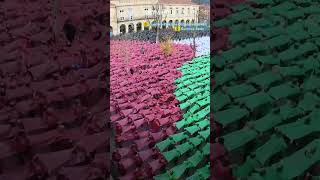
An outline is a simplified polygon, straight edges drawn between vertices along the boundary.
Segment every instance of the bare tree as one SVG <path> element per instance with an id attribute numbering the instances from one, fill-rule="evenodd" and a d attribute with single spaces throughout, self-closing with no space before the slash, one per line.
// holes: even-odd
<path id="1" fill-rule="evenodd" d="M 156 25 L 156 43 L 159 43 L 160 26 L 162 21 L 163 13 L 163 4 L 160 4 L 159 1 L 160 0 L 158 0 L 156 4 L 156 5 L 153 6 L 153 8 L 155 11 L 155 20 L 157 24 Z"/>
<path id="2" fill-rule="evenodd" d="M 206 23 L 208 25 L 210 17 L 210 6 L 206 4 L 202 4 L 204 5 L 201 5 L 199 9 L 198 18 L 199 22 L 204 23 Z"/>
<path id="3" fill-rule="evenodd" d="M 192 48 L 194 52 L 194 56 L 195 56 L 196 50 L 196 44 L 195 40 L 197 35 L 196 29 L 197 30 L 196 28 L 197 26 L 195 23 L 200 21 L 197 21 L 199 12 L 200 11 L 200 7 L 197 11 L 196 10 L 194 16 L 195 21 L 193 25 L 193 30 L 194 30 L 192 34 L 193 36 L 193 48 Z M 198 4 L 200 4 L 200 0 L 198 0 Z"/>

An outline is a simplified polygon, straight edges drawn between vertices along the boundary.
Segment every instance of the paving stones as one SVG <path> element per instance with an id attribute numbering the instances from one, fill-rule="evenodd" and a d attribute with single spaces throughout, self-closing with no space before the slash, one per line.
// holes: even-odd
<path id="1" fill-rule="evenodd" d="M 195 38 L 196 46 L 196 52 L 195 57 L 197 57 L 209 54 L 210 50 L 210 38 L 209 36 L 205 36 L 203 37 L 199 37 Z M 193 39 L 191 38 L 187 38 L 189 39 L 177 40 L 172 43 L 185 44 L 193 46 Z"/>

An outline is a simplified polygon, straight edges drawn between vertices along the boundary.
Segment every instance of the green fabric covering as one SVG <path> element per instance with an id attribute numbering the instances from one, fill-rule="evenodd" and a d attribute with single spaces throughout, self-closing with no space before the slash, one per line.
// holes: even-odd
<path id="1" fill-rule="evenodd" d="M 176 97 L 178 101 L 182 102 L 183 101 L 184 101 L 189 97 L 185 95 L 181 95 L 183 96 Z"/>
<path id="2" fill-rule="evenodd" d="M 194 137 L 187 140 L 195 146 L 197 146 L 200 145 L 203 141 L 204 143 L 204 139 L 199 136 L 196 137 Z"/>
<path id="3" fill-rule="evenodd" d="M 320 180 L 320 176 L 313 176 L 311 180 Z"/>
<path id="4" fill-rule="evenodd" d="M 235 47 L 237 48 L 233 48 L 224 52 L 222 55 L 222 56 L 226 61 L 227 63 L 236 62 L 243 56 L 245 55 L 245 51 L 244 49 L 240 47 Z"/>
<path id="5" fill-rule="evenodd" d="M 207 97 L 197 102 L 197 104 L 201 106 L 202 107 L 204 107 L 210 104 L 210 96 Z"/>
<path id="6" fill-rule="evenodd" d="M 244 49 L 247 54 L 257 52 L 262 52 L 267 50 L 269 48 L 259 42 L 255 42 L 255 43 L 246 44 L 246 45 Z"/>
<path id="7" fill-rule="evenodd" d="M 224 19 L 223 19 L 215 21 L 215 25 L 214 23 L 215 27 L 219 27 L 217 28 L 222 27 L 229 25 L 231 22 L 230 18 L 226 19 L 228 18 Z"/>
<path id="8" fill-rule="evenodd" d="M 262 179 L 265 180 L 275 180 L 273 179 L 282 180 L 287 180 L 289 179 L 285 179 L 281 178 L 281 177 L 277 170 L 275 169 L 266 169 L 266 174 L 262 175 L 261 176 Z"/>
<path id="9" fill-rule="evenodd" d="M 213 63 L 213 65 L 219 68 L 221 68 L 225 66 L 226 62 L 226 60 L 222 57 L 218 55 L 214 56 L 213 59 L 214 59 L 212 63 Z"/>
<path id="10" fill-rule="evenodd" d="M 196 172 L 189 177 L 187 177 L 187 180 L 203 180 L 203 177 L 202 179 L 199 173 L 200 172 Z"/>
<path id="11" fill-rule="evenodd" d="M 278 4 L 280 5 L 273 6 L 271 9 L 271 13 L 275 14 L 282 13 L 282 12 L 292 10 L 297 8 L 297 7 L 294 3 L 287 1 L 283 1 L 285 2 Z"/>
<path id="12" fill-rule="evenodd" d="M 247 128 L 244 128 L 238 131 L 235 131 L 224 136 L 224 144 L 226 148 L 230 151 L 234 150 L 244 145 L 250 141 L 256 138 L 257 134 L 255 131 Z"/>
<path id="13" fill-rule="evenodd" d="M 237 4 L 231 7 L 234 12 L 239 12 L 239 11 L 251 9 L 251 7 L 247 4 Z"/>
<path id="14" fill-rule="evenodd" d="M 232 23 L 239 22 L 239 21 L 244 19 L 248 19 L 255 16 L 253 14 L 252 12 L 247 10 L 242 10 L 244 11 L 240 11 L 240 12 L 229 15 L 230 19 L 230 20 Z"/>
<path id="15" fill-rule="evenodd" d="M 193 167 L 197 167 L 201 161 L 202 161 L 204 157 L 200 151 L 196 151 L 195 155 L 194 153 L 189 159 L 188 157 L 188 162 L 192 164 Z"/>
<path id="16" fill-rule="evenodd" d="M 264 105 L 272 102 L 272 98 L 267 94 L 263 92 L 259 92 L 245 97 L 239 98 L 236 101 L 240 103 L 240 104 L 244 104 L 245 106 L 251 110 L 253 110 L 258 107 L 262 105 Z"/>
<path id="17" fill-rule="evenodd" d="M 291 118 L 295 117 L 303 113 L 303 112 L 300 108 L 294 107 L 293 107 L 288 103 L 280 107 L 280 113 L 279 113 L 283 120 L 287 120 Z"/>
<path id="18" fill-rule="evenodd" d="M 304 14 L 303 10 L 297 9 L 299 10 L 295 10 L 285 11 L 284 10 L 283 15 L 290 20 L 294 20 L 300 17 L 303 17 L 304 15 Z"/>
<path id="19" fill-rule="evenodd" d="M 248 21 L 248 25 L 252 28 L 262 27 L 264 28 L 268 27 L 272 27 L 273 25 L 272 21 L 271 21 L 266 18 L 261 18 L 259 19 L 251 19 Z M 261 34 L 259 34 L 261 38 L 262 38 Z M 256 33 L 255 31 L 252 32 Z"/>
<path id="20" fill-rule="evenodd" d="M 241 119 L 249 114 L 249 112 L 245 109 L 240 108 L 235 106 L 236 107 L 232 107 L 226 110 L 216 112 L 215 115 L 215 121 L 216 121 L 224 126 L 226 126 L 236 121 Z"/>
<path id="21" fill-rule="evenodd" d="M 303 71 L 306 72 L 312 70 L 316 72 L 319 72 L 320 65 L 319 61 L 316 61 L 318 60 L 312 57 L 309 57 L 309 58 L 305 60 L 306 59 L 297 62 L 298 65 L 302 66 Z"/>
<path id="22" fill-rule="evenodd" d="M 210 135 L 210 129 L 206 129 L 208 130 L 200 131 L 199 134 L 203 139 L 208 139 Z"/>
<path id="23" fill-rule="evenodd" d="M 274 4 L 274 1 L 272 0 L 255 0 L 254 2 L 260 5 L 267 5 Z"/>
<path id="24" fill-rule="evenodd" d="M 166 140 L 160 142 L 156 144 L 156 147 L 162 152 L 174 142 L 170 139 L 166 139 Z"/>
<path id="25" fill-rule="evenodd" d="M 280 75 L 271 71 L 267 71 L 269 72 L 265 72 L 252 77 L 248 79 L 248 82 L 255 84 L 263 88 L 266 87 L 270 86 L 273 83 L 281 80 L 282 79 Z"/>
<path id="26" fill-rule="evenodd" d="M 192 148 L 193 150 L 193 145 L 188 142 L 184 143 L 180 145 L 176 145 L 178 146 L 174 147 L 178 150 L 181 155 L 182 155 L 191 150 Z"/>
<path id="27" fill-rule="evenodd" d="M 239 157 L 237 153 L 241 154 L 241 159 L 231 159 L 232 164 L 236 166 L 233 170 L 233 177 L 240 180 L 289 180 L 304 177 L 309 168 L 316 162 L 320 162 L 320 156 L 316 150 L 314 156 L 306 157 L 305 147 L 299 143 L 317 142 L 315 146 L 319 148 L 317 136 L 320 132 L 320 112 L 319 108 L 320 80 L 320 55 L 319 51 L 320 43 L 320 2 L 312 0 L 301 1 L 297 0 L 288 1 L 274 0 L 254 0 L 258 5 L 252 6 L 248 3 L 228 4 L 234 11 L 221 20 L 229 30 L 227 34 L 229 47 L 218 52 L 219 59 L 216 64 L 220 64 L 220 69 L 215 65 L 211 71 L 214 76 L 213 92 L 216 97 L 209 102 L 213 105 L 214 122 L 223 126 L 222 133 L 219 137 L 225 137 L 225 146 L 229 149 L 230 158 Z M 282 170 L 276 167 L 282 162 L 283 166 Z M 245 135 L 251 131 L 253 135 Z M 300 148 L 303 152 L 299 153 Z"/>
<path id="28" fill-rule="evenodd" d="M 275 135 L 272 135 L 270 139 L 263 145 L 256 150 L 254 154 L 255 154 L 255 159 L 257 159 L 260 163 L 264 165 L 271 157 L 284 150 L 287 148 L 287 144 L 285 143 L 284 139 Z"/>
<path id="29" fill-rule="evenodd" d="M 226 93 L 233 98 L 237 98 L 249 95 L 257 91 L 252 85 L 245 84 L 242 84 L 233 86 L 227 88 Z M 219 101 L 214 101 L 215 103 L 219 103 Z"/>
<path id="30" fill-rule="evenodd" d="M 303 8 L 302 12 L 303 11 L 305 13 L 310 15 L 310 14 L 314 15 L 315 14 L 320 14 L 320 10 L 319 10 L 318 6 L 311 6 Z"/>
<path id="31" fill-rule="evenodd" d="M 248 59 L 248 60 L 235 64 L 234 70 L 237 74 L 242 75 L 244 75 L 248 73 L 255 72 L 259 70 L 259 64 L 255 61 L 251 59 Z"/>
<path id="32" fill-rule="evenodd" d="M 309 77 L 311 78 L 306 78 L 306 79 L 303 84 L 302 87 L 305 90 L 312 90 L 320 88 L 320 78 L 313 76 Z"/>
<path id="33" fill-rule="evenodd" d="M 221 72 L 217 73 L 215 77 L 216 85 L 222 85 L 227 82 L 235 79 L 236 78 L 236 74 L 232 71 L 228 69 L 225 70 Z"/>
<path id="34" fill-rule="evenodd" d="M 203 128 L 209 127 L 210 123 L 210 121 L 206 119 L 205 119 L 201 121 L 200 121 L 196 123 L 195 124 L 201 129 L 205 129 Z"/>
<path id="35" fill-rule="evenodd" d="M 273 48 L 278 46 L 278 42 L 281 42 L 281 38 L 285 38 L 286 40 L 287 42 L 289 38 L 285 37 L 275 37 L 278 36 L 280 34 L 284 34 L 286 31 L 282 27 L 277 26 L 273 27 L 260 29 L 259 30 L 260 33 L 269 38 L 276 38 L 272 40 L 270 39 L 272 41 L 267 41 L 268 43 L 268 47 Z"/>
<path id="36" fill-rule="evenodd" d="M 206 145 L 202 147 L 204 148 L 201 149 L 202 155 L 207 156 L 211 155 L 210 154 L 210 143 L 206 143 L 208 144 L 204 144 Z"/>
<path id="37" fill-rule="evenodd" d="M 270 113 L 265 116 L 253 122 L 249 122 L 254 128 L 255 129 L 261 133 L 263 133 L 269 130 L 280 123 L 281 123 L 282 119 L 280 115 L 277 115 L 273 113 Z"/>
<path id="38" fill-rule="evenodd" d="M 191 164 L 188 162 L 184 162 L 184 163 L 177 166 L 173 167 L 171 171 L 172 171 L 172 176 L 174 179 L 178 179 L 182 177 L 182 176 L 187 170 L 188 169 L 189 169 Z"/>
<path id="39" fill-rule="evenodd" d="M 206 166 L 200 169 L 199 168 L 199 172 L 200 176 L 204 179 L 208 179 L 210 176 L 210 167 L 211 166 L 207 165 Z"/>
<path id="40" fill-rule="evenodd" d="M 187 108 L 191 106 L 189 105 L 193 104 L 188 101 L 185 102 L 180 104 L 179 107 L 180 105 L 181 110 L 185 110 Z"/>
<path id="41" fill-rule="evenodd" d="M 242 31 L 241 33 L 241 31 L 230 34 L 229 38 L 232 45 L 233 44 L 237 44 L 243 41 L 247 41 L 256 40 L 262 39 L 262 35 L 261 34 L 257 32 L 252 30 L 248 30 L 244 35 Z"/>
<path id="42" fill-rule="evenodd" d="M 300 68 L 297 66 L 291 66 L 289 67 L 280 67 L 280 72 L 282 76 L 286 77 L 291 76 L 289 77 L 298 76 L 303 76 L 305 72 L 304 69 Z"/>
<path id="43" fill-rule="evenodd" d="M 212 99 L 214 103 L 213 108 L 215 110 L 219 110 L 223 108 L 223 107 L 231 102 L 231 99 L 229 98 L 230 97 L 224 94 L 220 91 L 216 93 L 213 93 L 212 98 Z"/>
<path id="44" fill-rule="evenodd" d="M 290 96 L 297 95 L 300 91 L 300 89 L 299 88 L 294 86 L 287 83 L 286 84 L 282 84 L 278 86 L 270 88 L 270 91 L 269 89 L 268 94 L 277 100 L 281 98 L 285 98 Z"/>
<path id="45" fill-rule="evenodd" d="M 309 124 L 306 123 L 304 119 L 302 119 L 295 122 L 287 124 L 282 125 L 277 127 L 278 130 L 291 140 L 296 140 L 304 137 L 312 133 L 320 131 L 320 122 L 318 121 L 313 121 Z"/>
<path id="46" fill-rule="evenodd" d="M 191 134 L 192 135 L 198 131 L 199 130 L 201 129 L 196 125 L 192 126 L 190 126 L 186 128 L 185 128 L 187 132 Z"/>
<path id="47" fill-rule="evenodd" d="M 180 155 L 178 150 L 174 149 L 166 152 L 164 152 L 162 153 L 165 158 L 169 163 L 176 158 L 178 158 Z"/>
<path id="48" fill-rule="evenodd" d="M 177 143 L 182 141 L 187 138 L 188 138 L 188 134 L 187 136 L 186 133 L 182 132 L 180 133 L 178 133 L 170 136 L 170 140 L 171 138 L 173 142 Z"/>
<path id="49" fill-rule="evenodd" d="M 188 124 L 188 121 L 185 119 L 183 119 L 177 122 L 175 123 L 177 124 L 175 124 L 178 129 L 180 129 L 184 127 Z"/>
<path id="50" fill-rule="evenodd" d="M 260 174 L 256 173 L 252 173 L 250 177 L 249 176 L 248 180 L 266 180 L 266 178 L 261 176 Z"/>
<path id="51" fill-rule="evenodd" d="M 230 27 L 230 31 L 233 32 L 230 34 L 243 32 L 249 30 L 247 26 L 242 24 L 237 24 L 239 25 L 235 24 L 232 26 L 228 26 Z"/>
<path id="52" fill-rule="evenodd" d="M 283 64 L 287 64 L 290 63 L 291 59 L 292 61 L 299 56 L 299 52 L 292 46 L 290 46 L 290 48 L 286 50 L 281 52 L 280 54 L 279 52 L 278 58 L 279 56 L 280 60 Z"/>
<path id="53" fill-rule="evenodd" d="M 279 35 L 279 36 L 274 37 L 270 39 L 265 42 L 266 44 L 269 48 L 273 48 L 280 47 L 289 43 L 290 42 L 290 38 L 286 37 L 288 36 L 283 35 Z"/>
<path id="54" fill-rule="evenodd" d="M 311 93 L 306 93 L 304 96 L 303 100 L 299 102 L 298 107 L 305 111 L 310 111 L 314 109 L 318 104 L 319 106 L 320 99 L 319 97 Z"/>
<path id="55" fill-rule="evenodd" d="M 282 180 L 283 179 L 292 179 L 298 176 L 308 169 L 311 165 L 320 160 L 320 154 L 319 147 L 320 149 L 320 144 L 319 140 L 314 140 L 309 144 L 305 147 L 297 151 L 291 155 L 287 157 L 283 158 L 281 163 L 282 165 L 282 170 L 278 173 Z M 270 171 L 270 172 L 275 170 L 278 164 L 280 163 L 272 165 L 268 170 Z"/>
<path id="56" fill-rule="evenodd" d="M 195 114 L 195 112 L 199 111 L 201 107 L 199 105 L 195 105 L 191 107 L 188 111 L 193 114 Z"/>
<path id="57" fill-rule="evenodd" d="M 258 61 L 264 64 L 276 65 L 280 64 L 280 60 L 279 58 L 272 55 L 268 55 L 264 56 L 258 56 L 257 59 Z"/>
<path id="58" fill-rule="evenodd" d="M 254 159 L 248 158 L 247 158 L 244 164 L 243 164 L 237 168 L 236 169 L 234 175 L 235 173 L 236 177 L 241 178 L 247 178 L 254 169 L 260 165 L 258 161 Z"/>
<path id="59" fill-rule="evenodd" d="M 154 177 L 155 180 L 171 180 L 172 179 L 168 172 L 163 173 L 165 174 L 161 174 Z"/>

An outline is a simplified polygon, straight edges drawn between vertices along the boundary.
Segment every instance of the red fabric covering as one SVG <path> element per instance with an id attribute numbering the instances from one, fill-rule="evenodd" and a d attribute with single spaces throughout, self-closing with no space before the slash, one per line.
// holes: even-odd
<path id="1" fill-rule="evenodd" d="M 10 180 L 31 178 L 38 179 L 54 179 L 60 175 L 73 179 L 65 170 L 66 166 L 80 175 L 85 174 L 84 178 L 105 177 L 109 172 L 106 158 L 97 160 L 105 150 L 109 148 L 108 137 L 110 133 L 107 129 L 105 116 L 107 103 L 105 78 L 106 74 L 105 40 L 103 36 L 98 39 L 92 39 L 99 33 L 106 29 L 94 18 L 101 14 L 106 14 L 106 1 L 70 1 L 62 0 L 57 14 L 58 34 L 54 37 L 54 26 L 53 7 L 50 1 L 31 1 L 11 0 L 9 1 L 0 1 L 0 135 L 0 168 L 1 172 L 0 179 L 6 179 Z M 68 18 L 77 30 L 86 29 L 83 34 L 76 33 L 73 43 L 69 43 L 62 28 Z M 82 162 L 83 169 L 79 169 L 77 162 Z"/>

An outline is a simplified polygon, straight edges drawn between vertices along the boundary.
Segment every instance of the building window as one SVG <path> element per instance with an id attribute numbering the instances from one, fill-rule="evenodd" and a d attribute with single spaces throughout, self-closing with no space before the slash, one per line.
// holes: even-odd
<path id="1" fill-rule="evenodd" d="M 148 8 L 143 9 L 145 10 L 145 18 L 148 18 Z"/>
<path id="2" fill-rule="evenodd" d="M 174 9 L 170 8 L 170 14 L 173 14 L 173 10 Z"/>
<path id="3" fill-rule="evenodd" d="M 176 8 L 176 14 L 179 14 L 178 8 Z"/>
<path id="4" fill-rule="evenodd" d="M 132 21 L 133 17 L 133 9 L 132 8 L 128 8 L 128 19 L 131 19 Z"/>
<path id="5" fill-rule="evenodd" d="M 184 8 L 182 8 L 182 10 L 181 14 L 184 14 Z"/>
<path id="6" fill-rule="evenodd" d="M 120 9 L 120 13 L 123 13 L 124 12 L 123 8 L 121 11 Z"/>
<path id="7" fill-rule="evenodd" d="M 124 20 L 124 17 L 120 17 L 120 20 Z"/>
<path id="8" fill-rule="evenodd" d="M 190 15 L 190 8 L 188 8 L 188 15 Z"/>

